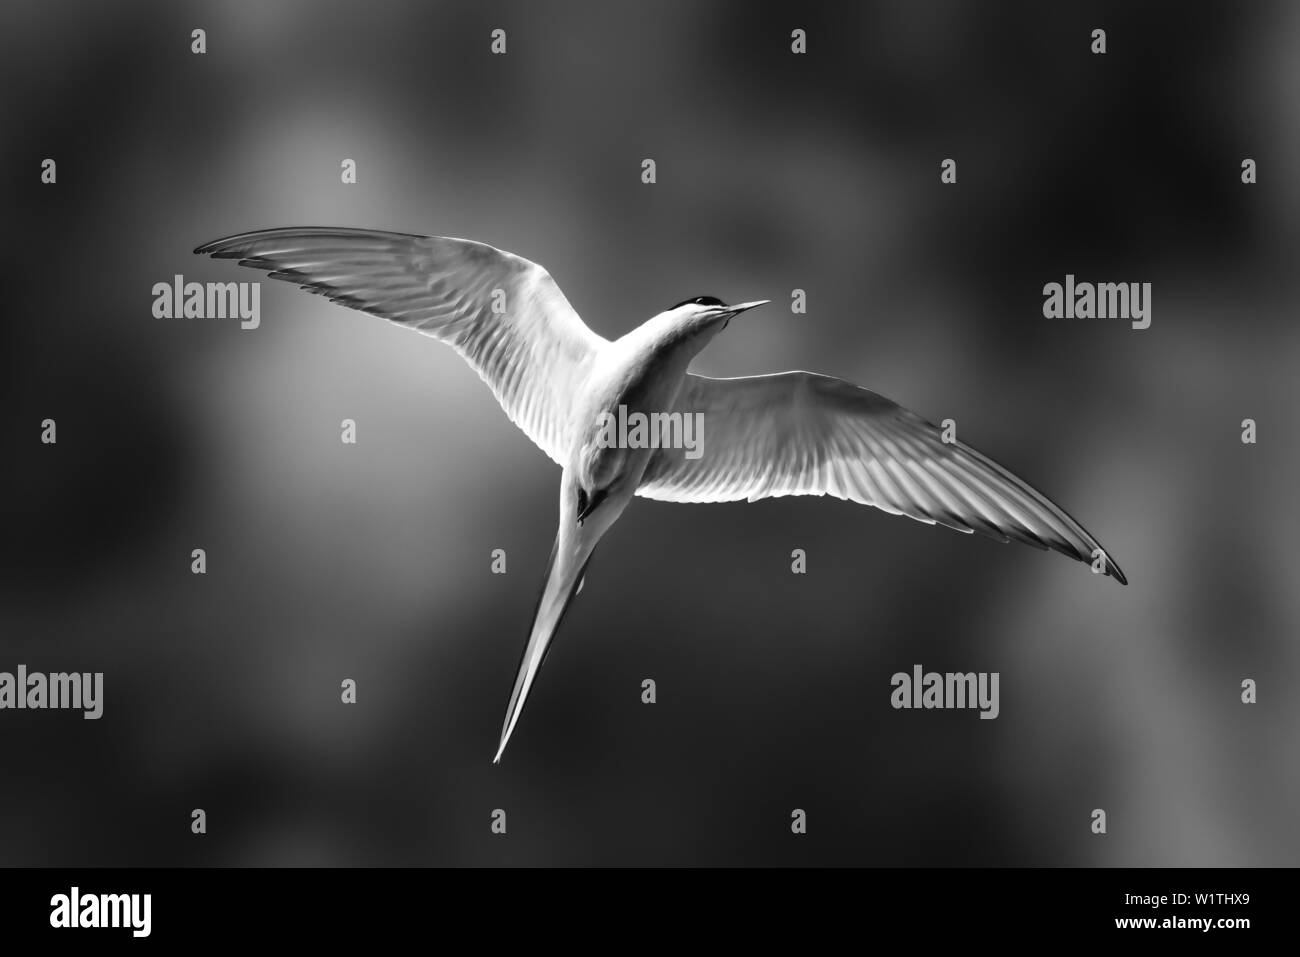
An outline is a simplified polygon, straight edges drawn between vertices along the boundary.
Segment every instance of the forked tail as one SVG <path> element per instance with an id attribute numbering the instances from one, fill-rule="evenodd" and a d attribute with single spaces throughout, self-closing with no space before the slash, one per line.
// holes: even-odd
<path id="1" fill-rule="evenodd" d="M 600 534 L 585 533 L 577 526 L 568 535 L 562 527 L 553 544 L 545 578 L 535 611 L 530 635 L 524 648 L 502 729 L 498 750 L 493 760 L 499 762 L 519 718 L 529 693 L 567 609 L 582 584 L 585 571 Z"/>

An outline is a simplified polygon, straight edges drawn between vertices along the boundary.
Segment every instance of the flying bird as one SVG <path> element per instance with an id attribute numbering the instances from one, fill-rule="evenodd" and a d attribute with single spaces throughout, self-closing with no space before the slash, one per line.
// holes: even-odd
<path id="1" fill-rule="evenodd" d="M 411 328 L 451 345 L 486 382 L 511 420 L 561 468 L 558 529 L 505 716 L 494 763 L 500 761 L 564 614 L 578 591 L 595 547 L 635 496 L 671 502 L 724 502 L 792 495 L 829 495 L 964 532 L 1053 549 L 1127 584 L 1124 574 L 1095 538 L 1061 508 L 994 461 L 959 441 L 944 441 L 940 429 L 889 399 L 838 378 L 802 371 L 734 378 L 711 378 L 688 372 L 691 361 L 734 318 L 767 300 L 731 305 L 709 295 L 680 301 L 613 342 L 588 329 L 544 267 L 510 253 L 470 240 L 347 228 L 291 227 L 249 232 L 201 245 L 194 252 L 252 267 L 346 306 Z M 702 414 L 704 426 L 700 450 L 613 444 L 602 438 L 602 424 L 621 407 L 634 412 Z"/>

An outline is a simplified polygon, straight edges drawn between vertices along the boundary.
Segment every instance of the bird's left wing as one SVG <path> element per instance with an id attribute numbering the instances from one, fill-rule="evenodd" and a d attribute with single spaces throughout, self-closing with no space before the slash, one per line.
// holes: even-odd
<path id="1" fill-rule="evenodd" d="M 565 464 L 572 397 L 606 340 L 589 330 L 545 269 L 540 265 L 479 242 L 352 228 L 292 227 L 245 233 L 201 245 L 194 252 L 268 271 L 271 278 L 292 282 L 335 302 L 417 330 L 452 345 L 487 383 L 510 418 L 557 463 Z"/>
<path id="2" fill-rule="evenodd" d="M 1013 539 L 1042 548 L 1051 548 L 1080 561 L 1092 562 L 1100 543 L 1062 509 L 1001 466 L 963 443 L 943 441 L 941 430 L 887 398 L 837 378 L 805 372 L 784 373 L 722 380 L 688 374 L 675 410 L 702 416 L 698 457 L 690 459 L 682 448 L 662 448 L 655 451 L 636 494 L 647 498 L 677 502 L 722 502 L 792 495 L 830 495 L 966 532 L 977 531 L 1003 542 Z M 1126 585 L 1122 571 L 1107 554 L 1105 572 Z"/>

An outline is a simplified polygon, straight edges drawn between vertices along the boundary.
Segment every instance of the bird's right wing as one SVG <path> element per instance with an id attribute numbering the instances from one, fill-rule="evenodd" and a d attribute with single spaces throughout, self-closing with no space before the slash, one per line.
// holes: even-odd
<path id="1" fill-rule="evenodd" d="M 510 418 L 557 463 L 563 464 L 567 453 L 571 400 L 606 340 L 588 329 L 544 268 L 530 261 L 481 243 L 459 239 L 345 228 L 294 227 L 251 232 L 204 244 L 194 251 L 270 272 L 270 278 L 293 282 L 334 302 L 416 329 L 453 346 L 487 383 Z"/>
<path id="2" fill-rule="evenodd" d="M 722 502 L 791 495 L 830 495 L 966 532 L 977 531 L 1003 542 L 1013 539 L 1042 548 L 1051 548 L 1077 560 L 1091 563 L 1100 544 L 1061 508 L 1001 466 L 963 443 L 943 441 L 941 430 L 887 398 L 837 378 L 805 372 L 784 373 L 722 380 L 688 374 L 675 410 L 702 415 L 698 458 L 691 459 L 682 448 L 659 448 L 654 454 L 635 494 L 648 498 L 677 502 Z M 1107 554 L 1105 572 L 1126 585 L 1122 571 Z"/>

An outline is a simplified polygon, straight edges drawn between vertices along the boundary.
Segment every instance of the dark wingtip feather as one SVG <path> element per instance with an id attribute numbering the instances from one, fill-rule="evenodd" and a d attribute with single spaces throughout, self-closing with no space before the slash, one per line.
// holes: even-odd
<path id="1" fill-rule="evenodd" d="M 1128 580 L 1125 574 L 1111 556 L 1102 547 L 1101 550 L 1105 557 L 1105 565 L 1104 569 L 1096 574 L 1103 574 L 1114 579 L 1121 585 L 1128 586 Z M 1093 556 L 1076 556 L 1079 560 L 1089 564 L 1093 562 Z"/>
<path id="2" fill-rule="evenodd" d="M 1116 563 L 1107 554 L 1108 571 L 1111 576 L 1123 586 L 1128 586 L 1128 579 Z"/>
<path id="3" fill-rule="evenodd" d="M 240 254 L 236 250 L 246 247 L 250 240 L 266 237 L 273 234 L 292 230 L 287 230 L 281 227 L 249 231 L 230 235 L 204 243 L 194 249 L 194 253 L 212 255 L 217 258 L 234 258 Z"/>
<path id="4" fill-rule="evenodd" d="M 219 238 L 196 246 L 193 252 L 199 255 L 212 255 L 217 258 L 231 258 L 230 246 L 242 237 L 238 235 Z"/>

